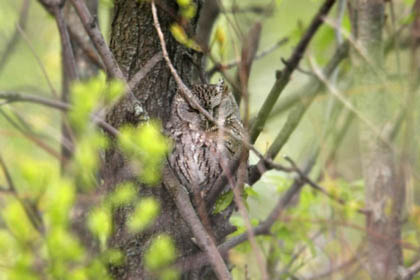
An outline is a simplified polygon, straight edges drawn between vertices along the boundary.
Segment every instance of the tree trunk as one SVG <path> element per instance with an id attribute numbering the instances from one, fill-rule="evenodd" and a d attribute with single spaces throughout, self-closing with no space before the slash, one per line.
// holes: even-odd
<path id="1" fill-rule="evenodd" d="M 365 119 L 359 121 L 360 144 L 366 191 L 366 207 L 370 214 L 367 218 L 367 231 L 368 269 L 372 280 L 389 280 L 398 278 L 398 271 L 402 261 L 402 250 L 400 245 L 402 212 L 405 196 L 404 179 L 396 165 L 395 152 L 389 139 L 388 135 L 391 129 L 393 117 L 390 94 L 384 84 L 383 63 L 382 31 L 384 23 L 384 8 L 385 2 L 381 0 L 353 0 L 353 19 L 354 33 L 360 50 L 353 51 L 353 62 L 355 66 L 355 76 L 362 93 L 357 96 L 356 100 L 358 113 Z"/>
<path id="2" fill-rule="evenodd" d="M 125 256 L 125 263 L 120 267 L 111 268 L 112 273 L 116 279 L 149 279 L 154 278 L 144 270 L 142 257 L 152 238 L 157 234 L 163 232 L 171 235 L 175 243 L 179 257 L 185 257 L 190 256 L 199 251 L 192 239 L 191 231 L 178 212 L 174 202 L 168 192 L 161 186 L 152 187 L 137 184 L 139 197 L 153 196 L 160 201 L 161 212 L 153 227 L 137 235 L 129 234 L 124 228 L 125 220 L 131 209 L 129 207 L 118 210 L 114 218 L 114 233 L 111 241 L 111 246 L 121 249 Z M 134 0 L 116 0 L 114 10 L 110 43 L 111 49 L 123 72 L 129 79 L 138 71 L 157 53 L 161 51 L 161 46 L 153 22 L 150 2 Z M 176 84 L 163 58 L 147 75 L 133 91 L 137 101 L 133 102 L 130 98 L 122 98 L 107 114 L 107 121 L 116 128 L 129 124 L 136 125 L 144 119 L 159 119 L 163 125 L 169 120 L 172 98 L 177 88 Z M 190 85 L 195 83 L 194 78 L 198 76 L 194 65 L 199 65 L 202 55 L 177 42 L 170 33 L 169 28 L 176 21 L 177 13 L 176 1 L 166 0 L 157 1 L 158 15 L 170 58 L 178 73 L 186 84 Z M 111 191 L 118 183 L 128 180 L 135 181 L 136 174 L 131 174 L 127 163 L 121 153 L 115 149 L 109 149 L 106 154 L 104 173 L 105 184 L 107 191 Z M 200 3 L 196 2 L 197 6 L 197 16 L 191 20 L 186 30 L 192 38 L 197 26 L 197 20 L 200 13 Z M 139 116 L 134 113 L 135 108 L 141 107 L 145 113 Z M 192 274 L 185 272 L 182 279 L 190 279 Z M 217 229 L 215 238 L 220 240 Z M 202 274 L 198 279 L 205 279 Z M 227 216 L 224 221 L 228 220 Z"/>

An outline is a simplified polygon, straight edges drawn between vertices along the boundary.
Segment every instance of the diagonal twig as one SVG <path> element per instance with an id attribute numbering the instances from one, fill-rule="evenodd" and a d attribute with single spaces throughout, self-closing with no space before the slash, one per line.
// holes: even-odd
<path id="1" fill-rule="evenodd" d="M 251 143 L 254 143 L 262 130 L 269 115 L 273 107 L 281 93 L 288 83 L 292 74 L 298 65 L 309 43 L 323 22 L 323 18 L 327 15 L 335 2 L 335 0 L 326 0 L 313 19 L 306 32 L 293 52 L 291 56 L 287 61 L 285 67 L 280 76 L 276 81 L 274 85 L 259 111 L 256 119 L 251 128 L 250 135 L 250 139 Z"/>
<path id="2" fill-rule="evenodd" d="M 182 217 L 189 226 L 198 243 L 206 252 L 206 254 L 209 258 L 215 272 L 219 279 L 231 279 L 230 274 L 221 256 L 218 251 L 214 242 L 210 236 L 206 231 L 191 203 L 189 195 L 184 186 L 182 186 L 168 165 L 164 170 L 165 185 L 172 196 Z"/>
<path id="3" fill-rule="evenodd" d="M 29 220 L 33 226 L 39 233 L 43 234 L 44 232 L 44 227 L 42 219 L 39 214 L 34 207 L 29 201 L 24 199 L 20 197 L 17 191 L 17 189 L 13 181 L 9 171 L 7 167 L 6 163 L 1 155 L 0 156 L 0 166 L 6 179 L 6 181 L 8 185 L 8 189 L 19 202 L 22 206 L 29 219 Z"/>
<path id="4" fill-rule="evenodd" d="M 30 2 L 29 0 L 24 0 L 22 4 L 22 5 L 18 22 L 16 25 L 16 28 L 12 36 L 6 45 L 5 49 L 2 54 L 0 58 L 0 74 L 4 67 L 6 65 L 7 61 L 11 56 L 15 49 L 19 40 L 19 32 L 18 28 L 21 27 L 19 28 L 25 29 L 27 21 Z"/>

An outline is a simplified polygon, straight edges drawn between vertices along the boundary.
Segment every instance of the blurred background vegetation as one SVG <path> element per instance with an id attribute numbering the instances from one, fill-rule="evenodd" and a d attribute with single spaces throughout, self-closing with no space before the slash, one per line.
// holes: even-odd
<path id="1" fill-rule="evenodd" d="M 110 212 L 113 207 L 126 203 L 132 203 L 133 186 L 125 185 L 109 196 L 99 198 L 100 203 L 90 214 L 88 227 L 97 239 L 101 253 L 93 258 L 70 232 L 69 216 L 76 197 L 96 186 L 85 170 L 96 171 L 95 153 L 107 143 L 102 134 L 85 128 L 77 135 L 81 153 L 76 155 L 73 178 L 60 178 L 60 163 L 48 150 L 59 151 L 61 112 L 27 103 L 4 104 L 0 100 L 0 154 L 7 166 L 19 194 L 19 200 L 9 193 L 7 179 L 4 172 L 0 172 L 0 279 L 100 279 L 99 274 L 106 274 L 106 264 L 122 258 L 117 251 L 106 248 L 106 242 L 111 226 Z M 294 206 L 287 210 L 273 230 L 278 238 L 258 237 L 269 264 L 273 262 L 280 279 L 311 279 L 325 271 L 337 269 L 336 279 L 369 279 L 358 254 L 360 244 L 365 237 L 365 218 L 356 211 L 364 206 L 364 191 L 356 125 L 352 122 L 332 162 L 326 159 L 334 144 L 327 131 L 337 132 L 331 124 L 339 128 L 345 121 L 346 114 L 339 115 L 336 124 L 331 111 L 331 97 L 325 89 L 323 94 L 319 94 L 280 153 L 303 163 L 319 146 L 320 156 L 311 174 L 333 197 L 345 200 L 345 206 L 309 188 L 305 189 Z M 245 33 L 248 27 L 260 20 L 263 26 L 259 50 L 268 49 L 281 39 L 288 38 L 287 42 L 255 62 L 250 77 L 250 118 L 255 116 L 276 78 L 274 73 L 283 67 L 281 59 L 289 56 L 322 1 L 318 0 L 279 0 L 275 1 L 227 0 L 223 2 L 225 8 L 242 12 L 227 11 L 220 16 L 215 26 L 212 54 L 223 63 L 239 58 L 241 43 L 231 22 Z M 35 1 L 30 1 L 27 25 L 19 33 L 17 46 L 0 72 L 0 92 L 12 91 L 29 93 L 55 99 L 53 89 L 58 93 L 61 87 L 60 42 L 54 19 Z M 158 180 L 159 163 L 169 148 L 168 142 L 159 133 L 159 123 L 136 130 L 125 129 L 120 145 L 130 155 L 137 155 L 141 164 L 150 167 L 142 179 L 149 183 Z M 314 79 L 308 57 L 312 57 L 322 68 L 328 61 L 336 49 L 336 32 L 332 26 L 324 23 L 307 50 L 306 56 L 279 100 L 303 90 L 305 85 Z M 420 225 L 420 209 L 417 205 L 419 184 L 418 170 L 419 142 L 415 140 L 412 152 L 416 160 L 407 179 L 407 200 L 402 240 L 410 249 L 403 250 L 407 266 L 418 257 Z M 247 204 L 252 221 L 256 223 L 268 215 L 278 198 L 290 185 L 294 176 L 277 171 L 269 171 L 248 193 Z M 393 74 L 386 86 L 395 93 L 390 95 L 397 108 L 405 97 L 410 71 L 410 49 L 400 46 L 398 52 L 394 48 L 386 57 L 387 72 Z M 15 31 L 23 0 L 0 0 L 0 55 Z M 255 257 L 247 242 L 229 253 L 235 279 L 259 279 Z M 401 37 L 409 35 L 408 28 L 413 19 L 412 10 L 413 0 L 394 0 L 396 21 L 386 20 L 384 34 L 386 43 L 400 27 Z M 152 270 L 158 270 L 173 262 L 177 252 L 168 236 L 159 236 L 151 247 L 147 265 Z M 135 213 L 130 225 L 133 231 L 140 231 L 147 227 L 159 213 L 159 202 L 145 198 L 135 202 Z M 265 152 L 286 120 L 290 107 L 270 118 L 256 144 L 259 151 Z M 347 59 L 338 67 L 337 78 L 334 84 L 350 99 L 361 91 L 349 73 L 352 63 Z M 77 86 L 74 92 L 89 93 L 93 103 L 98 102 L 106 80 L 103 76 Z M 50 229 L 48 236 L 37 231 L 25 213 L 21 205 L 40 209 Z M 112 0 L 100 0 L 98 15 L 101 28 L 108 42 L 112 10 Z M 159 272 L 162 279 L 175 279 L 177 274 L 172 268 Z M 239 228 L 237 233 L 244 230 L 242 218 L 235 214 L 230 221 Z M 350 32 L 350 20 L 346 12 L 342 22 L 343 32 Z M 47 269 L 53 276 L 44 278 L 38 269 Z M 413 136 L 418 140 L 420 125 L 417 120 Z M 246 9 L 257 6 L 269 9 L 257 12 Z M 333 20 L 337 15 L 336 6 L 328 17 Z M 144 139 L 139 146 L 133 147 L 134 139 Z M 405 140 L 400 134 L 396 140 L 397 146 Z M 116 84 L 115 97 L 123 90 Z M 223 34 L 224 40 L 216 39 L 216 32 Z M 95 108 L 81 108 L 86 114 Z M 251 154 L 251 162 L 256 164 L 257 158 Z M 284 159 L 279 155 L 276 161 L 284 163 Z M 75 123 L 89 120 L 76 118 Z M 211 80 L 215 81 L 220 77 L 217 73 Z M 88 102 L 80 96 L 80 103 Z M 416 121 L 419 112 L 414 112 Z M 288 278 L 295 274 L 300 277 Z M 233 75 L 236 70 L 228 70 Z"/>

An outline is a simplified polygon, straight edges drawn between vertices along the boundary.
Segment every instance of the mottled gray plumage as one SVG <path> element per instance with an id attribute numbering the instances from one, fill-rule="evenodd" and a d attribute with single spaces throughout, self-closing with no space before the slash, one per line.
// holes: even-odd
<path id="1" fill-rule="evenodd" d="M 222 172 L 221 162 L 227 166 L 240 148 L 240 142 L 228 133 L 224 133 L 218 126 L 210 122 L 207 118 L 191 107 L 178 90 L 174 97 L 172 105 L 171 118 L 167 128 L 168 132 L 174 143 L 174 148 L 169 160 L 171 166 L 177 175 L 183 185 L 187 187 L 191 192 L 199 191 L 203 195 L 205 195 Z M 232 95 L 223 81 L 216 84 L 200 84 L 192 86 L 191 90 L 198 103 L 213 116 L 214 119 L 226 129 L 238 137 L 244 137 L 244 130 L 239 115 L 239 111 Z"/>

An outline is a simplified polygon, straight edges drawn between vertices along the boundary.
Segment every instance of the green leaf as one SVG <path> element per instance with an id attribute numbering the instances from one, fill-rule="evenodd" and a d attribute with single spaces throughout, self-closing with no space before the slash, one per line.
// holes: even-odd
<path id="1" fill-rule="evenodd" d="M 31 253 L 25 252 L 18 257 L 16 262 L 11 269 L 8 274 L 6 279 L 17 280 L 23 279 L 28 280 L 36 280 L 40 279 L 36 272 L 33 270 L 34 257 L 33 253 Z"/>
<path id="2" fill-rule="evenodd" d="M 37 200 L 46 190 L 51 180 L 58 177 L 58 170 L 57 165 L 52 162 L 45 161 L 41 160 L 36 160 L 28 158 L 20 162 L 20 170 L 22 177 L 25 181 L 24 188 L 22 189 L 23 193 L 20 192 L 23 196 L 32 198 L 33 200 Z"/>
<path id="3" fill-rule="evenodd" d="M 48 233 L 47 238 L 47 244 L 49 252 L 50 257 L 53 262 L 62 261 L 68 262 L 69 261 L 81 261 L 84 257 L 84 252 L 83 248 L 79 243 L 76 238 L 71 235 L 68 231 L 62 228 L 56 228 Z"/>
<path id="4" fill-rule="evenodd" d="M 96 173 L 99 166 L 99 150 L 102 150 L 106 148 L 108 144 L 108 139 L 104 136 L 98 133 L 94 133 L 84 137 L 77 143 L 77 147 L 74 156 L 74 164 L 73 168 L 77 175 L 80 182 L 78 185 L 82 186 L 86 190 L 91 189 L 96 186 Z"/>
<path id="5" fill-rule="evenodd" d="M 137 196 L 137 193 L 133 184 L 129 182 L 126 182 L 116 187 L 115 191 L 108 196 L 107 200 L 113 207 L 117 207 L 122 206 L 126 204 L 129 204 L 135 200 Z"/>
<path id="6" fill-rule="evenodd" d="M 136 128 L 130 127 L 124 127 L 121 131 L 121 133 L 118 139 L 119 144 L 126 156 L 133 160 L 140 165 L 139 175 L 141 181 L 149 185 L 155 185 L 159 182 L 161 173 L 160 170 L 165 157 L 169 150 L 169 140 L 161 132 L 161 127 L 159 123 L 155 122 L 147 122 Z"/>
<path id="7" fill-rule="evenodd" d="M 102 71 L 97 77 L 92 78 L 86 82 L 77 82 L 73 84 L 71 92 L 71 102 L 73 106 L 72 110 L 69 113 L 69 117 L 72 124 L 80 133 L 86 130 L 87 126 L 90 122 L 90 115 L 94 109 L 99 103 L 100 98 L 101 94 L 105 91 L 105 86 L 106 80 L 105 76 Z"/>
<path id="8" fill-rule="evenodd" d="M 116 81 L 115 79 L 108 82 L 105 94 L 105 102 L 106 104 L 110 104 L 114 102 L 124 94 L 125 90 L 125 86 L 123 81 L 117 80 Z"/>
<path id="9" fill-rule="evenodd" d="M 215 214 L 219 213 L 223 211 L 230 205 L 233 200 L 234 195 L 231 189 L 228 191 L 219 196 L 216 202 L 213 210 L 213 214 Z"/>
<path id="10" fill-rule="evenodd" d="M 181 7 L 185 7 L 191 4 L 191 0 L 177 0 L 178 5 Z"/>
<path id="11" fill-rule="evenodd" d="M 74 280 L 87 280 L 89 279 L 87 273 L 86 268 L 82 267 L 80 267 L 72 270 L 69 275 L 69 279 Z"/>
<path id="12" fill-rule="evenodd" d="M 73 185 L 68 181 L 64 179 L 59 179 L 51 183 L 42 199 L 41 204 L 41 209 L 44 210 L 45 215 L 45 219 L 48 226 L 52 228 L 59 227 L 67 227 L 69 220 L 70 211 L 73 205 L 75 197 L 75 190 Z"/>
<path id="13" fill-rule="evenodd" d="M 39 237 L 37 231 L 32 225 L 25 211 L 20 202 L 14 199 L 10 199 L 12 200 L 8 203 L 4 210 L 2 210 L 2 215 L 5 222 L 10 231 L 17 240 L 21 242 L 29 242 L 34 240 Z"/>
<path id="14" fill-rule="evenodd" d="M 189 48 L 193 49 L 199 52 L 203 52 L 202 51 L 198 44 L 193 40 L 189 38 L 188 37 L 184 30 L 179 24 L 175 23 L 176 24 L 171 25 L 170 30 L 173 37 L 180 43 L 184 45 Z"/>
<path id="15" fill-rule="evenodd" d="M 105 251 L 101 257 L 101 258 L 105 264 L 106 263 L 114 265 L 121 265 L 124 259 L 123 253 L 121 251 L 114 249 L 107 249 L 109 250 Z"/>
<path id="16" fill-rule="evenodd" d="M 153 271 L 163 268 L 169 265 L 174 261 L 176 256 L 176 252 L 175 247 L 172 240 L 170 236 L 165 234 L 161 234 L 156 237 L 152 242 L 150 246 L 147 250 L 145 254 L 145 264 L 147 268 Z"/>
<path id="17" fill-rule="evenodd" d="M 135 210 L 133 214 L 130 218 L 128 222 L 128 228 L 133 232 L 135 232 L 143 230 L 151 224 L 158 215 L 160 211 L 160 207 L 158 202 L 154 198 L 150 197 L 141 199 L 139 203 L 137 203 Z"/>
<path id="18" fill-rule="evenodd" d="M 230 220 L 229 220 L 231 224 L 235 226 L 236 227 L 236 231 L 235 232 L 230 235 L 232 236 L 236 236 L 241 234 L 247 231 L 246 230 L 245 224 L 242 217 L 238 215 L 235 216 L 231 216 Z"/>
<path id="19" fill-rule="evenodd" d="M 98 238 L 100 242 L 102 250 L 106 245 L 106 241 L 111 233 L 112 225 L 111 214 L 109 210 L 102 207 L 98 207 L 91 212 L 88 217 L 88 227 L 92 234 Z"/>
<path id="20" fill-rule="evenodd" d="M 246 193 L 247 197 L 251 197 L 257 199 L 259 198 L 259 194 L 251 187 L 247 185 L 246 187 L 245 185 L 244 192 Z"/>
<path id="21" fill-rule="evenodd" d="M 102 262 L 98 259 L 94 259 L 90 264 L 87 269 L 88 278 L 91 279 L 111 280 L 111 279 L 108 274 L 108 271 L 103 262 Z"/>

